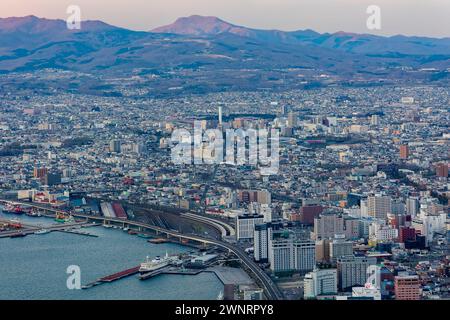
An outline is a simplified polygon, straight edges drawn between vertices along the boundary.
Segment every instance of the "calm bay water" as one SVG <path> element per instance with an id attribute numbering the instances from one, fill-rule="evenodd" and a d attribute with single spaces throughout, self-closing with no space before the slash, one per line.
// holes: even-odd
<path id="1" fill-rule="evenodd" d="M 202 273 L 196 276 L 172 275 L 163 275 L 141 282 L 136 275 L 110 283 L 106 283 L 86 290 L 69 290 L 66 285 L 67 276 L 66 270 L 69 265 L 78 265 L 81 269 L 81 284 L 86 284 L 104 276 L 139 265 L 147 255 L 151 257 L 158 255 L 173 254 L 190 251 L 190 248 L 174 244 L 150 244 L 146 240 L 135 236 L 131 236 L 119 229 L 106 229 L 102 227 L 91 227 L 84 230 L 99 236 L 98 238 L 55 232 L 43 235 L 32 235 L 22 238 L 6 238 L 0 239 L 0 299 L 86 299 L 93 300 L 98 299 L 155 300 L 172 299 L 176 300 L 191 299 L 215 299 L 223 289 L 223 285 L 213 273 Z M 54 223 L 52 219 L 20 216 L 21 221 L 36 224 L 49 225 Z M 17 216 L 0 213 L 0 218 L 12 219 Z"/>

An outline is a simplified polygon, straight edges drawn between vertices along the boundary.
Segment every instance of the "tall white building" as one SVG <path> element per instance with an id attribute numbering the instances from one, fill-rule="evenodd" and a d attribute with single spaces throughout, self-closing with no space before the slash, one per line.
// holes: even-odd
<path id="1" fill-rule="evenodd" d="M 297 127 L 297 120 L 298 118 L 297 113 L 293 112 L 289 112 L 288 117 L 287 125 L 289 128 L 293 128 Z"/>
<path id="2" fill-rule="evenodd" d="M 384 225 L 386 224 L 378 222 L 374 222 L 370 224 L 369 229 L 369 238 L 374 240 L 377 241 L 386 241 L 393 240 L 398 238 L 398 230 L 389 225 Z"/>
<path id="3" fill-rule="evenodd" d="M 268 254 L 269 258 L 270 268 L 273 272 L 278 272 L 289 271 L 293 270 L 294 259 L 293 256 L 293 240 L 289 238 L 279 238 L 277 239 L 269 240 L 269 247 Z"/>
<path id="4" fill-rule="evenodd" d="M 314 269 L 315 263 L 315 242 L 310 240 L 299 240 L 292 237 L 279 237 L 275 239 L 270 239 L 269 244 L 269 252 L 268 252 L 270 267 L 273 272 L 293 271 L 297 271 L 301 273 L 305 273 Z"/>
<path id="5" fill-rule="evenodd" d="M 418 198 L 416 197 L 411 197 L 406 200 L 406 213 L 411 216 L 414 217 L 418 215 L 420 210 L 420 203 Z"/>
<path id="6" fill-rule="evenodd" d="M 356 286 L 361 286 L 365 285 L 368 277 L 367 275 L 368 267 L 371 265 L 375 265 L 377 261 L 375 257 L 368 257 L 346 256 L 340 258 L 337 260 L 338 280 L 338 285 L 341 290 L 351 287 Z"/>
<path id="7" fill-rule="evenodd" d="M 271 235 L 271 229 L 270 224 L 265 223 L 263 224 L 259 224 L 255 225 L 254 236 L 254 257 L 257 262 L 268 262 L 269 242 Z"/>
<path id="8" fill-rule="evenodd" d="M 253 239 L 254 235 L 255 225 L 264 223 L 264 217 L 261 215 L 254 215 L 244 214 L 242 215 L 238 215 L 236 218 L 236 232 L 237 240 L 249 239 Z"/>
<path id="9" fill-rule="evenodd" d="M 343 239 L 333 239 L 335 240 L 331 241 L 329 247 L 330 259 L 332 262 L 336 262 L 339 257 L 351 255 L 353 254 L 353 242 L 351 241 L 346 241 Z"/>
<path id="10" fill-rule="evenodd" d="M 337 294 L 337 269 L 323 269 L 321 270 L 317 269 L 305 275 L 304 284 L 304 299 L 312 299 L 318 296 L 323 295 L 332 295 Z"/>
<path id="11" fill-rule="evenodd" d="M 219 126 L 222 127 L 222 108 L 220 105 L 218 109 L 218 114 Z"/>
<path id="12" fill-rule="evenodd" d="M 392 212 L 391 204 L 392 205 L 391 197 L 387 196 L 377 195 L 373 196 L 369 196 L 367 200 L 368 208 L 368 215 L 375 218 L 380 219 L 386 219 L 388 213 Z"/>
<path id="13" fill-rule="evenodd" d="M 365 217 L 369 216 L 368 211 L 368 204 L 367 200 L 362 199 L 360 203 L 361 217 Z"/>
<path id="14" fill-rule="evenodd" d="M 294 266 L 294 270 L 298 271 L 302 273 L 305 273 L 314 269 L 315 265 L 315 242 L 310 240 L 296 240 L 293 244 Z"/>
<path id="15" fill-rule="evenodd" d="M 379 116 L 377 115 L 372 115 L 371 118 L 371 125 L 376 126 L 378 126 L 380 123 Z"/>
<path id="16" fill-rule="evenodd" d="M 268 223 L 272 222 L 272 209 L 269 204 L 261 204 L 260 210 L 260 214 L 263 215 L 265 224 L 266 223 Z"/>

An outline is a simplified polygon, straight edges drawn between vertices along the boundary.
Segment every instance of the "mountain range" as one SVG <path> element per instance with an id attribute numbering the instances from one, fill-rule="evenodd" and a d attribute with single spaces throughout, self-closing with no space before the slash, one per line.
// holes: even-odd
<path id="1" fill-rule="evenodd" d="M 231 24 L 218 18 L 194 15 L 177 19 L 174 23 L 145 32 L 130 30 L 113 26 L 100 21 L 83 21 L 80 30 L 68 30 L 65 21 L 40 18 L 33 16 L 0 18 L 0 73 L 29 72 L 50 68 L 105 75 L 143 75 L 169 79 L 172 85 L 183 85 L 194 79 L 196 83 L 208 83 L 211 79 L 218 84 L 233 85 L 237 82 L 252 82 L 255 86 L 266 85 L 291 77 L 292 70 L 301 70 L 301 76 L 311 77 L 322 75 L 350 80 L 357 78 L 391 78 L 426 77 L 448 80 L 450 64 L 450 38 L 437 38 L 398 36 L 389 37 L 341 32 L 333 33 L 319 33 L 312 30 L 303 30 L 286 32 L 277 30 L 259 30 Z M 431 70 L 435 73 L 430 75 L 405 74 L 405 70 Z"/>

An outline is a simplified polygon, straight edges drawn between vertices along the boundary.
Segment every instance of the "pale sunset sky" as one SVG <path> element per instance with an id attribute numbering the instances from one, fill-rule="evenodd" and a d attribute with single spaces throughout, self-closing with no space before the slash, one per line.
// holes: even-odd
<path id="1" fill-rule="evenodd" d="M 373 33 L 381 35 L 393 35 L 397 34 L 439 37 L 450 37 L 450 0 L 125 0 L 0 0 L 0 17 L 35 15 L 39 17 L 64 19 L 68 16 L 65 9 L 70 5 L 77 5 L 81 8 L 82 20 L 101 20 L 110 24 L 135 30 L 149 30 L 159 26 L 171 23 L 177 18 L 194 14 L 216 16 L 228 22 L 253 28 L 264 29 L 296 30 L 301 29 L 311 29 L 321 32 L 331 32 L 342 31 L 362 33 Z M 366 27 L 366 21 L 368 17 L 366 10 L 369 5 L 377 5 L 381 8 L 382 30 L 369 31 Z"/>

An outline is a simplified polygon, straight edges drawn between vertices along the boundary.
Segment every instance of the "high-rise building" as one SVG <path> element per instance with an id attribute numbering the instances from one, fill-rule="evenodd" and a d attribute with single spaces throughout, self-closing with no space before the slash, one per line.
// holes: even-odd
<path id="1" fill-rule="evenodd" d="M 44 185 L 51 186 L 61 184 L 61 174 L 59 173 L 48 173 L 41 177 L 41 183 Z"/>
<path id="2" fill-rule="evenodd" d="M 120 153 L 121 149 L 121 144 L 120 140 L 112 140 L 111 139 L 109 148 L 110 152 Z"/>
<path id="3" fill-rule="evenodd" d="M 289 128 L 293 128 L 297 127 L 297 121 L 298 117 L 297 113 L 293 112 L 289 112 L 288 117 L 287 125 Z"/>
<path id="4" fill-rule="evenodd" d="M 400 243 L 404 243 L 407 241 L 415 241 L 416 239 L 416 230 L 413 228 L 409 227 L 405 227 L 401 226 L 399 232 L 399 241 Z"/>
<path id="5" fill-rule="evenodd" d="M 43 168 L 39 168 L 35 167 L 34 169 L 33 176 L 35 178 L 39 178 L 39 179 L 43 177 L 48 173 L 48 169 L 44 167 Z"/>
<path id="6" fill-rule="evenodd" d="M 221 128 L 223 123 L 222 120 L 222 108 L 223 107 L 219 106 L 218 111 L 218 117 L 219 125 Z"/>
<path id="7" fill-rule="evenodd" d="M 411 197 L 406 200 L 406 213 L 411 216 L 414 217 L 419 214 L 420 210 L 420 203 L 418 198 L 416 197 Z"/>
<path id="8" fill-rule="evenodd" d="M 248 239 L 253 239 L 254 235 L 255 225 L 262 224 L 264 221 L 264 217 L 263 215 L 241 214 L 243 215 L 238 215 L 236 218 L 236 232 L 237 240 Z"/>
<path id="9" fill-rule="evenodd" d="M 380 122 L 379 120 L 379 116 L 377 115 L 372 115 L 371 118 L 371 125 L 374 126 L 378 126 Z"/>
<path id="10" fill-rule="evenodd" d="M 137 154 L 141 154 L 145 152 L 145 145 L 142 143 L 136 143 L 132 144 L 132 151 Z"/>
<path id="11" fill-rule="evenodd" d="M 314 230 L 312 234 L 312 239 L 316 240 L 320 240 L 326 238 L 333 238 L 337 235 L 344 234 L 344 221 L 343 217 L 337 214 L 333 213 L 322 213 L 319 217 L 314 219 Z"/>
<path id="12" fill-rule="evenodd" d="M 346 256 L 340 258 L 337 260 L 338 280 L 338 285 L 341 290 L 344 290 L 350 287 L 355 286 L 362 286 L 366 284 L 367 278 L 367 270 L 370 265 L 376 265 L 376 258 L 372 257 L 358 256 Z"/>
<path id="13" fill-rule="evenodd" d="M 268 252 L 270 267 L 273 272 L 296 271 L 304 274 L 305 273 L 313 270 L 315 266 L 315 242 L 310 240 L 297 239 L 286 230 L 281 230 L 283 231 L 272 232 L 272 236 L 269 240 L 269 248 Z"/>
<path id="14" fill-rule="evenodd" d="M 271 228 L 269 223 L 265 223 L 263 224 L 259 224 L 255 225 L 254 238 L 254 257 L 257 262 L 268 262 L 269 240 L 271 236 Z"/>
<path id="15" fill-rule="evenodd" d="M 300 208 L 300 222 L 304 224 L 313 225 L 314 223 L 314 219 L 316 218 L 323 212 L 324 208 L 320 205 L 305 205 Z"/>
<path id="16" fill-rule="evenodd" d="M 410 154 L 409 150 L 409 146 L 407 145 L 400 145 L 400 159 L 404 159 L 405 160 L 409 158 L 409 154 Z"/>
<path id="17" fill-rule="evenodd" d="M 321 270 L 317 269 L 305 275 L 304 284 L 304 299 L 313 299 L 321 295 L 333 295 L 337 294 L 337 269 L 323 269 Z"/>
<path id="18" fill-rule="evenodd" d="M 330 242 L 329 247 L 329 251 L 330 259 L 332 262 L 336 262 L 340 257 L 346 256 L 353 255 L 353 242 L 351 241 L 346 241 L 343 239 L 335 239 Z"/>
<path id="19" fill-rule="evenodd" d="M 295 240 L 293 243 L 294 266 L 294 270 L 298 271 L 303 274 L 314 269 L 315 265 L 315 242 L 310 240 Z"/>
<path id="20" fill-rule="evenodd" d="M 448 172 L 449 172 L 447 163 L 440 163 L 436 165 L 436 176 L 441 177 L 447 178 L 448 176 Z"/>
<path id="21" fill-rule="evenodd" d="M 391 197 L 387 196 L 376 195 L 372 196 L 369 196 L 367 200 L 368 210 L 368 215 L 375 218 L 385 220 L 387 216 L 388 213 L 391 213 Z"/>
<path id="22" fill-rule="evenodd" d="M 289 238 L 280 238 L 274 239 L 269 240 L 269 250 L 268 254 L 269 258 L 270 268 L 273 272 L 278 272 L 289 271 L 293 270 L 293 240 Z"/>
<path id="23" fill-rule="evenodd" d="M 346 239 L 358 239 L 360 236 L 359 224 L 359 220 L 355 218 L 348 217 L 344 217 L 344 234 Z"/>
<path id="24" fill-rule="evenodd" d="M 258 190 L 257 193 L 257 202 L 261 204 L 271 204 L 271 193 L 267 190 Z"/>
<path id="25" fill-rule="evenodd" d="M 329 263 L 330 261 L 330 251 L 329 253 L 330 248 L 330 244 L 331 240 L 327 239 L 320 239 L 322 240 L 318 240 L 315 242 L 316 252 L 316 262 L 325 263 Z"/>
<path id="26" fill-rule="evenodd" d="M 395 276 L 395 300 L 420 300 L 421 296 L 421 291 L 419 279 L 418 275 L 408 275 L 404 276 Z"/>

